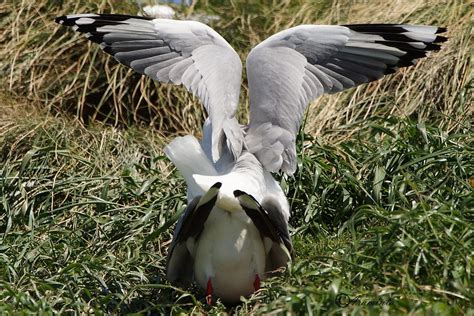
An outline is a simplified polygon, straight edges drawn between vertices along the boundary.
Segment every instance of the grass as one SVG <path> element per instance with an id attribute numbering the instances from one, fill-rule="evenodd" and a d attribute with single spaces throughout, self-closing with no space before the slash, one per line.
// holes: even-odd
<path id="1" fill-rule="evenodd" d="M 0 240 L 0 313 L 18 313 L 208 313 L 379 314 L 474 314 L 472 284 L 474 216 L 474 135 L 472 127 L 472 81 L 470 53 L 472 9 L 460 2 L 403 1 L 388 5 L 383 1 L 374 1 L 372 5 L 342 1 L 297 1 L 251 5 L 235 2 L 225 8 L 216 1 L 202 1 L 190 9 L 178 8 L 184 14 L 205 9 L 223 18 L 213 24 L 244 56 L 249 47 L 272 33 L 289 26 L 304 23 L 337 23 L 387 21 L 448 25 L 450 40 L 443 49 L 417 66 L 374 83 L 333 96 L 326 96 L 311 105 L 299 141 L 299 167 L 294 177 L 280 179 L 292 205 L 291 231 L 297 258 L 283 276 L 264 281 L 262 290 L 237 307 L 206 306 L 202 296 L 189 289 L 172 288 L 164 277 L 165 257 L 177 216 L 185 205 L 185 184 L 160 150 L 175 134 L 198 133 L 204 115 L 194 100 L 179 88 L 158 85 L 131 73 L 73 34 L 53 24 L 52 17 L 66 13 L 98 11 L 135 12 L 134 3 L 114 2 L 65 1 L 61 7 L 47 1 L 0 4 L 0 57 Z M 244 87 L 241 103 L 246 106 L 247 91 Z M 245 119 L 246 109 L 239 114 Z"/>

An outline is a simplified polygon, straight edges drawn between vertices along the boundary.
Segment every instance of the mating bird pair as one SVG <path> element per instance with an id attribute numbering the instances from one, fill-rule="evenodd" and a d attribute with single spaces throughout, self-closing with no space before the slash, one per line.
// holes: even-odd
<path id="1" fill-rule="evenodd" d="M 214 295 L 226 302 L 236 302 L 258 289 L 261 281 L 270 273 L 284 266 L 291 260 L 293 251 L 288 228 L 290 209 L 284 192 L 271 173 L 282 171 L 289 175 L 295 172 L 297 163 L 295 141 L 307 104 L 324 93 L 335 93 L 379 78 L 415 63 L 416 59 L 426 56 L 427 51 L 437 50 L 446 38 L 436 35 L 447 29 L 431 26 L 384 24 L 363 24 L 339 26 L 315 25 L 302 25 L 285 30 L 270 37 L 252 49 L 246 62 L 250 101 L 250 121 L 248 125 L 240 125 L 235 116 L 240 94 L 242 65 L 239 57 L 232 47 L 216 32 L 206 25 L 193 21 L 182 21 L 109 14 L 80 14 L 57 17 L 56 22 L 82 33 L 118 61 L 155 80 L 166 83 L 182 84 L 202 101 L 208 115 L 203 127 L 203 139 L 199 141 L 191 135 L 175 138 L 164 151 L 185 179 L 188 187 L 188 205 L 176 227 L 173 240 L 168 252 L 167 275 L 169 281 L 185 285 L 195 282 L 206 292 L 209 304 Z"/>

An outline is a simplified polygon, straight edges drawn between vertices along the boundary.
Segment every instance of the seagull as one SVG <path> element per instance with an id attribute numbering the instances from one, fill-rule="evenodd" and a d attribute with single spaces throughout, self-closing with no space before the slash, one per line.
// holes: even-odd
<path id="1" fill-rule="evenodd" d="M 298 166 L 295 142 L 307 105 L 321 95 L 334 93 L 376 80 L 401 68 L 413 65 L 430 51 L 436 51 L 447 38 L 437 34 L 445 32 L 447 28 L 432 26 L 397 24 L 301 25 L 284 30 L 271 36 L 253 48 L 247 56 L 246 65 L 250 104 L 250 119 L 247 125 L 239 124 L 235 116 L 238 105 L 241 85 L 242 65 L 239 55 L 224 38 L 207 25 L 196 21 L 172 20 L 113 14 L 78 14 L 59 17 L 54 21 L 82 33 L 121 63 L 159 82 L 182 85 L 202 102 L 208 115 L 203 125 L 203 136 L 200 141 L 191 135 L 176 138 L 163 149 L 187 183 L 187 206 L 177 224 L 167 257 L 166 276 L 171 283 L 186 286 L 196 283 L 206 295 L 207 304 L 219 297 L 224 303 L 235 303 L 257 291 L 262 280 L 284 269 L 293 260 L 294 252 L 288 228 L 290 209 L 285 193 L 272 174 L 280 171 L 291 176 Z"/>

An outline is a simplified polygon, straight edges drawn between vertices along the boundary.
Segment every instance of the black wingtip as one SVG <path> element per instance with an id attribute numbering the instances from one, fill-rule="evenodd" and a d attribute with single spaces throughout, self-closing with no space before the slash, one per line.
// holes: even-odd
<path id="1" fill-rule="evenodd" d="M 63 25 L 66 20 L 66 16 L 59 16 L 61 17 L 56 17 L 54 21 L 59 24 Z"/>
<path id="2" fill-rule="evenodd" d="M 237 198 L 242 195 L 246 194 L 246 193 L 240 190 L 234 190 L 234 191 L 233 193 L 236 198 Z"/>
<path id="3" fill-rule="evenodd" d="M 75 21 L 79 18 L 78 17 L 74 18 L 68 18 L 68 16 L 60 16 L 55 18 L 55 22 L 64 26 L 73 26 L 75 25 Z"/>
<path id="4" fill-rule="evenodd" d="M 394 73 L 399 69 L 396 67 L 388 67 L 384 72 L 385 75 Z"/>
<path id="5" fill-rule="evenodd" d="M 80 14 L 60 16 L 55 18 L 55 22 L 62 25 L 69 26 L 73 26 L 78 19 L 85 18 L 92 18 L 95 22 L 91 22 L 96 26 L 115 24 L 119 24 L 124 21 L 130 19 L 153 20 L 149 17 L 140 16 L 136 16 L 120 14 L 94 13 L 86 13 L 84 14 Z"/>
<path id="6" fill-rule="evenodd" d="M 216 182 L 215 184 L 210 187 L 213 188 L 220 189 L 222 185 L 222 183 L 220 182 Z"/>
<path id="7" fill-rule="evenodd" d="M 433 43 L 439 43 L 446 42 L 448 38 L 444 36 L 437 36 L 435 40 L 434 39 Z"/>
<path id="8" fill-rule="evenodd" d="M 441 48 L 441 46 L 436 44 L 430 43 L 425 43 L 426 47 L 425 50 L 434 51 L 439 51 Z"/>
<path id="9" fill-rule="evenodd" d="M 254 201 L 254 202 L 260 209 L 262 208 L 260 204 L 257 200 L 256 198 L 249 194 L 243 191 L 239 190 L 235 190 L 233 191 L 234 197 L 238 199 L 241 196 L 245 195 L 250 198 L 250 199 Z"/>
<path id="10" fill-rule="evenodd" d="M 444 33 L 447 32 L 448 28 L 446 27 L 438 27 L 437 32 L 436 30 L 436 34 L 440 33 Z"/>

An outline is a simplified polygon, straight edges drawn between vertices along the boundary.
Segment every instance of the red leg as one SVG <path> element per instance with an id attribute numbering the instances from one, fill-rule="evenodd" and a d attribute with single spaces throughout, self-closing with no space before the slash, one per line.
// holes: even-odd
<path id="1" fill-rule="evenodd" d="M 212 285 L 211 278 L 208 278 L 206 294 L 206 300 L 208 305 L 212 305 L 212 299 L 213 289 Z"/>
<path id="2" fill-rule="evenodd" d="M 253 284 L 255 292 L 256 291 L 260 289 L 260 279 L 258 274 L 256 274 L 255 279 Z"/>

